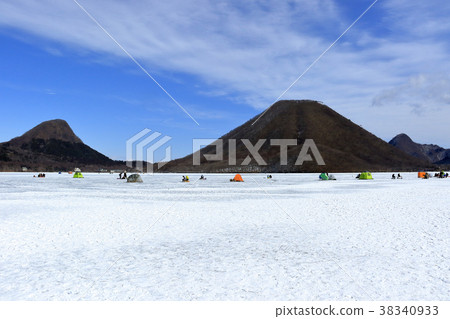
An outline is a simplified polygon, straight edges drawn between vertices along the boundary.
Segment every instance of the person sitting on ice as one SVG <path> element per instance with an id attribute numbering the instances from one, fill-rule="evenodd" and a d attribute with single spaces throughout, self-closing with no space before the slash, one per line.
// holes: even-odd
<path id="1" fill-rule="evenodd" d="M 392 179 L 396 179 L 395 174 L 392 174 Z"/>
<path id="2" fill-rule="evenodd" d="M 397 179 L 402 179 L 402 175 L 401 177 L 400 173 L 398 173 Z"/>
<path id="3" fill-rule="evenodd" d="M 201 175 L 200 180 L 204 180 L 207 179 L 203 176 L 205 175 Z"/>

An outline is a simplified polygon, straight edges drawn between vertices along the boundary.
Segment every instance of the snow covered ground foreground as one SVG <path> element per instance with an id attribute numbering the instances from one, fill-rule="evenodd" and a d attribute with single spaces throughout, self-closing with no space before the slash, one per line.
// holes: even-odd
<path id="1" fill-rule="evenodd" d="M 0 300 L 372 300 L 450 300 L 450 207 L 449 203 L 450 179 L 419 180 L 416 173 L 404 173 L 404 180 L 390 180 L 391 174 L 375 173 L 372 181 L 355 180 L 355 174 L 336 174 L 338 181 L 318 181 L 318 174 L 273 174 L 272 181 L 259 174 L 243 174 L 244 183 L 230 183 L 231 174 L 207 174 L 207 181 L 197 181 L 198 175 L 192 174 L 190 183 L 181 183 L 181 174 L 143 175 L 144 184 L 128 184 L 111 174 L 84 174 L 85 179 L 74 179 L 68 174 L 48 174 L 45 179 L 35 178 L 29 173 L 0 173 Z"/>

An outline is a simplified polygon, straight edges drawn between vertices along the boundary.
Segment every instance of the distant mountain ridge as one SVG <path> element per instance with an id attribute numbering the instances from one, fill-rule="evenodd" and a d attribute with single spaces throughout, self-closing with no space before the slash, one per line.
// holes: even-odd
<path id="1" fill-rule="evenodd" d="M 75 134 L 67 122 L 61 119 L 57 119 L 43 122 L 25 133 L 19 137 L 14 138 L 8 142 L 0 143 L 0 170 L 7 171 L 19 171 L 24 167 L 36 171 L 65 171 L 72 170 L 76 167 L 86 170 L 97 170 L 101 168 L 107 169 L 114 168 L 125 168 L 124 162 L 114 161 L 83 143 L 81 139 Z"/>
<path id="2" fill-rule="evenodd" d="M 201 166 L 192 165 L 194 154 L 169 162 L 160 169 L 165 172 L 182 172 L 186 171 L 199 172 L 299 172 L 351 172 L 367 170 L 386 171 L 414 170 L 430 165 L 425 161 L 408 155 L 370 133 L 325 105 L 316 101 L 306 100 L 283 100 L 276 103 L 253 125 L 259 115 L 221 137 L 223 141 L 223 160 L 217 161 L 208 161 L 204 158 L 205 154 L 216 154 L 216 147 L 212 145 L 207 146 L 200 150 Z M 294 164 L 306 139 L 312 139 L 323 157 L 326 165 L 322 166 L 315 161 L 306 162 L 302 165 Z M 259 165 L 253 158 L 249 165 L 240 165 L 249 154 L 246 146 L 240 141 L 247 138 L 253 146 L 261 139 L 268 140 L 259 148 L 259 153 L 268 165 Z M 269 145 L 269 139 L 290 139 L 296 141 L 298 145 L 289 147 L 287 153 L 287 165 L 280 165 L 280 148 Z M 228 161 L 230 140 L 236 140 L 236 166 L 230 166 Z"/>
<path id="3" fill-rule="evenodd" d="M 446 149 L 434 144 L 420 144 L 413 141 L 407 134 L 401 133 L 394 137 L 389 143 L 394 146 L 406 153 L 419 159 L 427 161 L 434 164 L 441 165 L 441 164 L 448 165 L 450 164 L 450 149 Z"/>
<path id="4" fill-rule="evenodd" d="M 320 102 L 308 100 L 277 101 L 253 126 L 259 115 L 221 137 L 223 144 L 223 158 L 217 161 L 207 161 L 203 155 L 216 155 L 216 145 L 204 146 L 199 152 L 201 166 L 193 165 L 193 154 L 169 162 L 156 171 L 163 172 L 345 172 L 352 172 L 368 170 L 375 171 L 398 171 L 436 168 L 432 163 L 439 165 L 450 163 L 450 152 L 436 145 L 423 145 L 415 143 L 404 133 L 391 140 L 390 145 Z M 83 143 L 66 121 L 58 119 L 41 123 L 21 136 L 14 138 L 8 142 L 0 143 L 0 171 L 20 171 L 24 166 L 33 171 L 67 171 L 78 167 L 86 171 L 97 171 L 101 169 L 128 169 L 123 161 L 114 161 Z M 319 165 L 315 154 L 310 158 L 314 161 L 306 161 L 301 165 L 296 164 L 304 143 L 312 139 L 326 165 Z M 288 139 L 295 142 L 287 148 L 287 163 L 280 163 L 281 147 L 271 145 L 270 140 Z M 261 143 L 258 151 L 265 163 L 258 163 L 248 150 L 248 144 L 255 145 Z M 235 165 L 230 165 L 230 142 L 236 140 Z"/>

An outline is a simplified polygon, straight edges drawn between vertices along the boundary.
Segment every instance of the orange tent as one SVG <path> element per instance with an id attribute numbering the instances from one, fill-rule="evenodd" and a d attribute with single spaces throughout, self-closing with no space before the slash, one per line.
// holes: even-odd
<path id="1" fill-rule="evenodd" d="M 418 178 L 426 178 L 426 172 L 418 172 Z"/>
<path id="2" fill-rule="evenodd" d="M 241 175 L 240 174 L 236 174 L 234 178 L 229 181 L 236 182 L 244 182 Z"/>

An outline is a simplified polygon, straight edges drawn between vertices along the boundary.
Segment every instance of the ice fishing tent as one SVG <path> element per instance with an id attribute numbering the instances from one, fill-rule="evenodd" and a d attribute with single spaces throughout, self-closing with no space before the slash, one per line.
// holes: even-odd
<path id="1" fill-rule="evenodd" d="M 73 176 L 73 178 L 84 178 L 81 172 L 75 172 Z"/>
<path id="2" fill-rule="evenodd" d="M 127 179 L 127 182 L 130 183 L 142 183 L 143 181 L 140 175 L 138 174 L 134 174 L 130 175 Z"/>
<path id="3" fill-rule="evenodd" d="M 244 182 L 241 175 L 240 174 L 236 174 L 234 178 L 229 181 L 233 182 Z"/>
<path id="4" fill-rule="evenodd" d="M 373 175 L 369 172 L 363 172 L 359 175 L 359 179 L 362 180 L 369 180 L 373 179 L 372 176 Z"/>
<path id="5" fill-rule="evenodd" d="M 335 176 L 331 174 L 326 173 L 322 173 L 319 175 L 319 179 L 322 180 L 336 180 Z"/>
<path id="6" fill-rule="evenodd" d="M 73 178 L 84 178 L 82 174 L 80 169 L 78 168 L 75 169 L 75 174 L 74 172 Z"/>
<path id="7" fill-rule="evenodd" d="M 424 172 L 418 172 L 418 178 L 427 179 L 431 176 L 427 173 L 425 172 Z"/>

